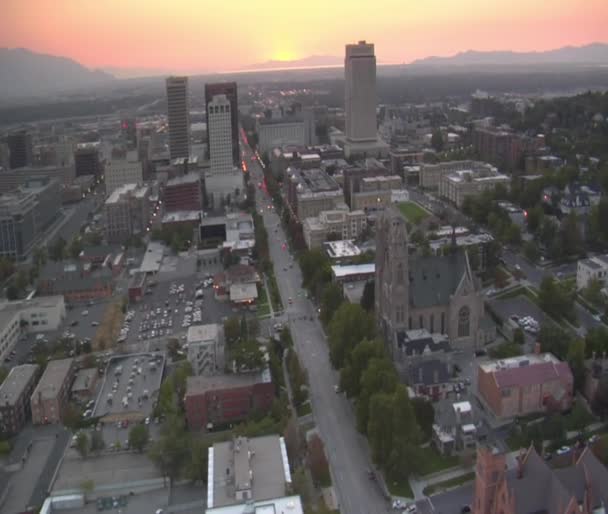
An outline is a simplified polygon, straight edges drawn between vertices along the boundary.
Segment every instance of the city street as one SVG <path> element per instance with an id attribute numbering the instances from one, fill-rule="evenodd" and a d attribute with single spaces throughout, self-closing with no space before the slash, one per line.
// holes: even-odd
<path id="1" fill-rule="evenodd" d="M 296 262 L 291 268 L 292 259 L 289 250 L 283 246 L 286 238 L 275 209 L 268 209 L 269 199 L 265 193 L 258 189 L 256 194 L 257 208 L 262 214 L 268 233 L 270 254 L 276 271 L 276 279 L 299 357 L 308 374 L 314 418 L 326 448 L 341 512 L 349 514 L 363 514 L 387 512 L 390 507 L 375 481 L 371 483 L 366 473 L 372 463 L 366 439 L 356 430 L 354 413 L 348 400 L 342 395 L 334 393 L 334 387 L 338 380 L 338 374 L 330 365 L 327 342 L 313 305 L 308 299 L 298 296 L 302 281 L 300 270 Z M 252 151 L 244 140 L 242 146 L 255 185 L 264 179 L 259 163 L 251 161 Z"/>

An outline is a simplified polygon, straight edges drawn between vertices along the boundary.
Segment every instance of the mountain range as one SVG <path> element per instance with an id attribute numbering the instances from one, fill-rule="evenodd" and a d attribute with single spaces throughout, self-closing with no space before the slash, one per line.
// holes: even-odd
<path id="1" fill-rule="evenodd" d="M 411 62 L 408 66 L 415 67 L 460 66 L 511 65 L 554 64 L 608 64 L 608 44 L 602 43 L 593 43 L 588 45 L 578 47 L 568 46 L 548 51 L 538 52 L 488 51 L 484 52 L 471 50 L 461 52 L 449 57 L 439 57 L 433 56 Z"/>
<path id="2" fill-rule="evenodd" d="M 88 69 L 72 59 L 33 52 L 22 48 L 0 48 L 0 97 L 34 97 L 111 82 L 115 80 L 113 76 L 102 71 Z"/>
<path id="3" fill-rule="evenodd" d="M 343 65 L 344 57 L 333 56 L 329 55 L 313 55 L 304 58 L 292 60 L 271 60 L 247 66 L 245 69 L 256 70 L 272 69 L 291 68 L 299 68 Z"/>

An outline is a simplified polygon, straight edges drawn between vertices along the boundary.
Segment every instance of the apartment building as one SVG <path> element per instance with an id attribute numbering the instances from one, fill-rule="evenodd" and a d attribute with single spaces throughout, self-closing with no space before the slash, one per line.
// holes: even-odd
<path id="1" fill-rule="evenodd" d="M 344 240 L 349 239 L 356 239 L 363 231 L 367 226 L 367 219 L 364 211 L 360 210 L 332 210 L 320 212 L 318 216 L 306 218 L 303 223 L 303 233 L 306 244 L 309 249 L 318 248 L 325 242 L 330 234 L 335 235 Z"/>
<path id="2" fill-rule="evenodd" d="M 135 235 L 143 235 L 147 231 L 150 221 L 150 188 L 146 186 L 140 186 L 136 184 L 126 184 L 114 190 L 105 203 L 106 225 L 106 236 L 109 243 L 123 243 L 131 237 Z"/>
<path id="3" fill-rule="evenodd" d="M 274 397 L 274 389 L 269 370 L 265 368 L 263 372 L 226 374 L 211 376 L 200 375 L 188 378 L 185 399 L 185 407 L 188 426 L 191 430 L 205 430 L 245 420 L 253 412 L 266 412 L 271 408 Z"/>
<path id="4" fill-rule="evenodd" d="M 192 366 L 194 375 L 201 375 L 210 376 L 222 371 L 224 363 L 223 360 L 224 349 L 223 330 L 221 325 L 217 324 L 207 324 L 201 325 L 189 326 L 186 339 L 188 346 L 187 357 Z"/>
<path id="5" fill-rule="evenodd" d="M 114 191 L 127 184 L 143 184 L 143 164 L 139 160 L 136 150 L 128 153 L 124 159 L 113 159 L 108 162 L 105 168 L 105 175 L 106 195 L 110 196 Z"/>
<path id="6" fill-rule="evenodd" d="M 170 179 L 166 184 L 163 192 L 165 212 L 186 211 L 201 211 L 203 208 L 203 201 L 202 182 L 200 174 L 196 172 L 192 172 L 181 176 Z"/>
<path id="7" fill-rule="evenodd" d="M 586 288 L 592 280 L 598 280 L 602 283 L 604 287 L 608 286 L 608 254 L 603 255 L 599 255 L 577 261 L 577 289 L 580 290 Z"/>
<path id="8" fill-rule="evenodd" d="M 448 161 L 435 164 L 420 164 L 419 169 L 419 184 L 422 188 L 437 190 L 443 176 L 462 171 L 469 170 L 475 173 L 484 174 L 490 174 L 497 173 L 497 169 L 493 166 L 485 162 L 466 160 Z"/>
<path id="9" fill-rule="evenodd" d="M 38 376 L 39 366 L 34 364 L 26 364 L 13 367 L 0 387 L 0 432 L 6 435 L 15 435 L 24 427 L 30 415 L 30 397 L 35 386 Z"/>
<path id="10" fill-rule="evenodd" d="M 292 213 L 299 220 L 317 216 L 323 211 L 329 211 L 344 206 L 342 190 L 334 178 L 319 169 L 299 169 L 291 167 L 287 171 L 287 176 L 284 182 L 285 197 Z"/>
<path id="11" fill-rule="evenodd" d="M 439 195 L 461 208 L 466 198 L 478 196 L 485 191 L 490 191 L 501 185 L 508 189 L 511 181 L 510 177 L 493 171 L 492 172 L 468 170 L 460 170 L 441 177 L 439 185 Z"/>
<path id="12" fill-rule="evenodd" d="M 75 362 L 73 358 L 68 359 L 54 360 L 49 362 L 39 382 L 31 396 L 32 423 L 36 424 L 51 424 L 60 423 L 62 419 L 63 409 L 67 403 L 75 370 Z"/>

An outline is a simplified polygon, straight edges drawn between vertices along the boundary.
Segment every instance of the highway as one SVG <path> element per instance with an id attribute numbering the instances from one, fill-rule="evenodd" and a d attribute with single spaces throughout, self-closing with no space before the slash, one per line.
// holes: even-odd
<path id="1" fill-rule="evenodd" d="M 325 447 L 331 469 L 333 481 L 340 505 L 340 512 L 348 514 L 367 514 L 387 512 L 391 509 L 389 503 L 384 497 L 377 482 L 368 478 L 367 471 L 371 466 L 371 458 L 366 439 L 357 432 L 353 408 L 345 396 L 334 391 L 334 385 L 339 382 L 338 374 L 330 364 L 326 339 L 313 303 L 297 292 L 302 291 L 302 277 L 297 261 L 293 260 L 285 243 L 286 237 L 277 214 L 267 193 L 257 186 L 263 179 L 263 172 L 258 162 L 251 161 L 252 151 L 244 139 L 242 145 L 252 182 L 256 185 L 256 197 L 257 209 L 262 215 L 268 234 L 270 255 L 273 262 L 278 286 L 285 309 L 285 313 L 299 358 L 308 373 L 313 414 Z"/>

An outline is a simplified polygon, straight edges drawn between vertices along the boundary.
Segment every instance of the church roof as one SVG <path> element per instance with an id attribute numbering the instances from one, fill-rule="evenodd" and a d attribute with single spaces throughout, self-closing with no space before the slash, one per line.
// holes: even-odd
<path id="1" fill-rule="evenodd" d="M 466 255 L 462 250 L 446 256 L 435 256 L 421 257 L 410 260 L 409 267 L 410 288 L 409 286 L 410 306 L 414 308 L 425 308 L 440 305 L 448 305 L 450 297 L 455 293 L 467 269 Z"/>

